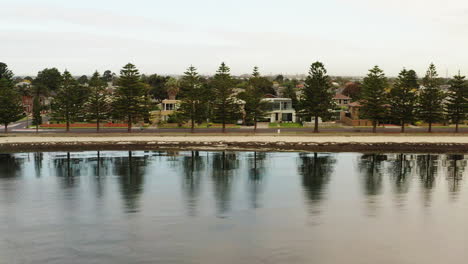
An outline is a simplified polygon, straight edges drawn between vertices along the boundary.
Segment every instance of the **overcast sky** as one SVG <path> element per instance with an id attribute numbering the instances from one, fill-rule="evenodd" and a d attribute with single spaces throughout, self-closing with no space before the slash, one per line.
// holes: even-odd
<path id="1" fill-rule="evenodd" d="M 109 69 L 117 72 L 126 62 L 132 62 L 144 73 L 180 74 L 192 63 L 203 74 L 213 74 L 221 61 L 225 61 L 234 74 L 250 73 L 253 66 L 258 65 L 263 74 L 299 74 L 306 73 L 310 64 L 318 60 L 323 61 L 331 75 L 365 75 L 368 69 L 377 64 L 390 76 L 395 76 L 402 67 L 413 68 L 422 76 L 430 62 L 435 62 L 440 75 L 453 74 L 459 69 L 468 75 L 468 0 L 347 0 L 225 0 L 81 0 L 77 1 L 57 0 L 0 0 L 0 61 L 6 62 L 17 75 L 34 75 L 44 67 L 57 67 L 61 70 L 66 68 L 76 75 L 89 74 L 96 70 L 102 71 Z"/>

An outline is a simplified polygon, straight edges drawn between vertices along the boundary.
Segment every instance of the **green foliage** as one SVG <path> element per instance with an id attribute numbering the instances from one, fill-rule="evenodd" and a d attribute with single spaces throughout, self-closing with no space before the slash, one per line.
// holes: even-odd
<path id="1" fill-rule="evenodd" d="M 160 102 L 165 99 L 167 98 L 166 83 L 170 77 L 166 76 L 156 75 L 158 74 L 153 74 L 147 77 L 143 78 L 142 77 L 142 81 L 148 84 L 149 84 L 150 88 L 149 94 L 158 102 Z"/>
<path id="2" fill-rule="evenodd" d="M 231 76 L 229 66 L 228 68 L 223 61 L 220 66 L 211 83 L 212 88 L 213 86 L 214 98 L 213 106 L 214 114 L 214 120 L 222 123 L 223 131 L 224 133 L 225 129 L 226 122 L 233 122 L 241 117 L 241 111 L 239 101 L 232 97 L 233 93 L 233 81 Z"/>
<path id="3" fill-rule="evenodd" d="M 72 122 L 77 121 L 80 116 L 83 112 L 83 107 L 86 97 L 88 93 L 84 87 L 78 85 L 77 82 L 67 70 L 63 74 L 62 82 L 59 89 L 57 90 L 55 95 L 51 104 L 52 110 L 52 115 L 54 119 L 60 120 L 64 120 L 67 125 L 67 131 L 69 131 L 69 124 Z"/>
<path id="4" fill-rule="evenodd" d="M 417 95 L 416 93 L 419 86 L 417 79 L 417 76 L 414 70 L 409 70 L 403 69 L 400 73 L 395 82 L 393 88 L 390 92 L 390 98 L 389 102 L 391 107 L 391 116 L 396 120 L 402 125 L 402 131 L 404 131 L 404 125 L 411 122 L 415 120 L 415 116 L 417 100 Z"/>
<path id="5" fill-rule="evenodd" d="M 108 82 L 112 82 L 114 78 L 115 74 L 110 71 L 111 70 L 107 70 L 103 73 L 102 80 L 107 83 Z"/>
<path id="6" fill-rule="evenodd" d="M 12 83 L 8 80 L 8 76 L 0 78 L 0 124 L 3 124 L 5 127 L 5 133 L 7 130 L 7 126 L 11 123 L 20 120 L 23 116 L 23 109 L 20 95 L 18 93 L 13 87 Z"/>
<path id="7" fill-rule="evenodd" d="M 432 123 L 438 122 L 443 120 L 444 110 L 443 101 L 445 97 L 444 92 L 439 88 L 440 80 L 437 73 L 435 65 L 431 63 L 423 79 L 423 83 L 424 89 L 420 92 L 418 110 L 420 119 L 429 124 L 429 131 L 431 131 Z"/>
<path id="8" fill-rule="evenodd" d="M 332 110 L 335 106 L 333 99 L 335 92 L 330 83 L 330 79 L 322 62 L 314 62 L 311 66 L 308 77 L 306 78 L 299 104 L 299 116 L 303 118 L 315 118 L 315 126 L 314 131 L 318 133 L 318 118 L 320 117 L 325 120 L 332 118 Z"/>
<path id="9" fill-rule="evenodd" d="M 38 73 L 37 77 L 35 78 L 33 83 L 36 96 L 37 95 L 46 95 L 59 89 L 62 81 L 62 77 L 60 72 L 55 68 L 49 68 L 51 69 L 46 68 Z"/>
<path id="10" fill-rule="evenodd" d="M 165 84 L 165 89 L 167 93 L 167 94 L 171 99 L 171 97 L 176 98 L 177 94 L 178 95 L 180 88 L 180 81 L 175 78 L 169 77 Z"/>
<path id="11" fill-rule="evenodd" d="M 458 125 L 462 122 L 467 118 L 468 108 L 468 103 L 467 99 L 468 95 L 468 86 L 465 79 L 465 76 L 461 76 L 460 73 L 454 77 L 450 82 L 450 86 L 447 98 L 447 103 L 446 108 L 447 116 L 451 121 L 451 122 L 456 124 L 456 132 L 458 132 Z"/>
<path id="12" fill-rule="evenodd" d="M 361 92 L 362 103 L 361 113 L 362 117 L 371 120 L 373 123 L 373 131 L 375 132 L 376 127 L 377 123 L 384 120 L 387 116 L 386 112 L 387 110 L 386 103 L 387 105 L 387 98 L 385 90 L 388 84 L 384 72 L 377 66 L 373 67 L 375 68 L 370 69 L 368 75 L 364 79 L 364 80 Z"/>
<path id="13" fill-rule="evenodd" d="M 89 95 L 85 104 L 85 108 L 86 114 L 89 119 L 96 120 L 97 130 L 99 130 L 99 122 L 107 118 L 110 111 L 110 99 L 107 93 L 106 89 L 107 85 L 106 83 L 97 71 L 96 71 L 90 79 L 88 88 L 89 90 Z"/>
<path id="14" fill-rule="evenodd" d="M 343 94 L 351 98 L 353 102 L 354 101 L 358 101 L 360 99 L 361 95 L 361 91 L 362 87 L 361 83 L 357 82 L 347 82 L 345 85 L 345 86 L 342 93 Z"/>
<path id="15" fill-rule="evenodd" d="M 239 94 L 239 98 L 245 102 L 244 108 L 245 114 L 245 119 L 246 123 L 250 124 L 254 124 L 254 130 L 257 126 L 257 121 L 263 118 L 269 110 L 270 106 L 268 102 L 263 100 L 263 94 L 262 88 L 259 84 L 258 79 L 261 78 L 260 74 L 257 67 L 255 67 L 252 76 L 249 80 L 248 85 L 245 91 Z"/>
<path id="16" fill-rule="evenodd" d="M 205 85 L 202 84 L 200 77 L 195 67 L 190 66 L 184 74 L 180 82 L 181 103 L 177 112 L 180 119 L 187 120 L 191 120 L 191 125 L 192 131 L 195 127 L 195 124 L 199 124 L 207 120 L 208 114 L 208 108 L 209 94 Z"/>
<path id="17" fill-rule="evenodd" d="M 33 111 L 32 124 L 34 127 L 35 125 L 37 129 L 42 123 L 42 119 L 41 112 L 42 108 L 40 102 L 40 100 L 38 96 L 35 96 L 33 102 L 33 106 L 32 113 Z"/>
<path id="18" fill-rule="evenodd" d="M 140 82 L 140 75 L 138 69 L 133 64 L 129 63 L 124 66 L 120 73 L 120 77 L 117 81 L 118 86 L 115 92 L 115 97 L 113 103 L 114 114 L 116 117 L 126 119 L 130 133 L 132 124 L 137 118 L 143 118 L 148 115 L 146 99 L 147 92 L 142 82 Z"/>
<path id="19" fill-rule="evenodd" d="M 0 79 L 2 79 L 10 85 L 14 84 L 13 83 L 13 77 L 14 75 L 12 71 L 8 68 L 7 64 L 0 62 Z"/>
<path id="20" fill-rule="evenodd" d="M 77 79 L 77 82 L 82 85 L 89 83 L 87 82 L 89 81 L 87 76 L 85 75 L 83 75 Z"/>

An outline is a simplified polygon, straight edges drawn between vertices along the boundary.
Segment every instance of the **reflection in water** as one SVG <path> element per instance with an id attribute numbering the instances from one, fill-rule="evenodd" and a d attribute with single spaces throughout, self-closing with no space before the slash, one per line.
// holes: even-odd
<path id="1" fill-rule="evenodd" d="M 468 219 L 465 202 L 468 198 L 465 181 L 467 162 L 465 155 L 401 154 L 218 152 L 185 151 L 177 152 L 145 152 L 141 151 L 121 152 L 100 151 L 96 152 L 0 154 L 0 257 L 0 263 L 257 263 L 378 263 L 382 257 L 393 263 L 435 263 L 447 256 L 451 256 L 450 263 L 465 263 L 468 256 L 464 246 L 468 241 L 464 224 Z M 401 255 L 383 250 L 390 246 Z M 159 177 L 150 177 L 156 167 Z M 398 220 L 405 225 L 394 225 Z M 440 244 L 453 246 L 440 248 Z M 401 237 L 413 237 L 403 241 Z"/>
<path id="2" fill-rule="evenodd" d="M 20 158 L 16 157 L 15 154 L 0 154 L 0 178 L 12 178 L 20 174 L 21 172 L 21 166 L 23 162 Z"/>
<path id="3" fill-rule="evenodd" d="M 197 216 L 197 204 L 198 198 L 200 194 L 200 190 L 202 173 L 206 165 L 203 163 L 203 159 L 200 155 L 199 151 L 191 151 L 189 156 L 183 156 L 182 159 L 183 179 L 182 184 L 182 188 L 183 192 L 186 197 L 186 202 L 189 212 L 187 213 L 191 216 Z"/>
<path id="4" fill-rule="evenodd" d="M 264 175 L 266 170 L 265 166 L 266 154 L 265 152 L 254 152 L 253 155 L 250 155 L 248 160 L 249 162 L 248 184 L 247 188 L 248 188 L 249 197 L 251 208 L 257 208 L 261 207 L 259 203 L 259 197 L 262 192 L 263 180 Z"/>
<path id="5" fill-rule="evenodd" d="M 315 153 L 311 154 L 303 153 L 299 153 L 299 158 L 300 164 L 298 170 L 299 173 L 302 177 L 302 185 L 305 192 L 306 196 L 310 201 L 312 205 L 321 201 L 325 192 L 325 186 L 329 183 L 332 172 L 333 174 L 334 165 L 336 161 L 334 157 L 329 154 L 321 154 Z M 318 213 L 319 208 L 311 207 L 313 214 Z"/>
<path id="6" fill-rule="evenodd" d="M 239 161 L 237 158 L 237 154 L 233 152 L 228 152 L 228 154 L 224 151 L 220 153 L 214 153 L 211 158 L 212 158 L 212 176 L 214 191 L 216 202 L 218 214 L 221 216 L 229 212 L 230 208 L 231 196 L 231 191 L 233 180 L 233 176 L 234 172 L 239 166 Z"/>
<path id="7" fill-rule="evenodd" d="M 143 189 L 143 183 L 145 171 L 146 163 L 146 156 L 140 157 L 133 157 L 132 151 L 128 151 L 128 157 L 120 157 L 115 159 L 114 168 L 114 172 L 119 178 L 120 187 L 121 193 L 125 203 L 125 207 L 127 212 L 138 212 L 139 206 L 138 201 Z"/>
<path id="8" fill-rule="evenodd" d="M 371 196 L 380 194 L 382 190 L 382 169 L 383 161 L 387 160 L 387 155 L 377 154 L 365 154 L 360 157 L 358 164 L 360 170 L 364 177 L 364 187 L 366 194 Z"/>

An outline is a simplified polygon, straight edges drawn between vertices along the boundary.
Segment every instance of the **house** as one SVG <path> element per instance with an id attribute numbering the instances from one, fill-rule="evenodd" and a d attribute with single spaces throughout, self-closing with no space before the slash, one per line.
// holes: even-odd
<path id="1" fill-rule="evenodd" d="M 345 95 L 340 93 L 336 93 L 334 97 L 333 98 L 334 102 L 339 106 L 347 106 L 350 102 L 351 104 L 351 98 Z"/>
<path id="2" fill-rule="evenodd" d="M 296 113 L 293 107 L 292 103 L 292 99 L 288 98 L 264 98 L 263 100 L 270 103 L 271 105 L 271 109 L 268 113 L 266 117 L 266 119 L 270 122 L 296 122 Z"/>
<path id="3" fill-rule="evenodd" d="M 159 110 L 156 114 L 156 118 L 159 120 L 163 121 L 167 121 L 168 120 L 170 115 L 171 115 L 177 110 L 180 105 L 181 101 L 180 100 L 172 99 L 166 99 L 164 100 L 163 100 L 159 106 L 160 106 L 160 112 Z"/>
<path id="4" fill-rule="evenodd" d="M 372 122 L 370 120 L 364 119 L 360 119 L 360 108 L 363 106 L 358 102 L 352 102 L 347 105 L 348 107 L 348 111 L 343 114 L 340 115 L 340 119 L 344 124 L 352 126 L 372 126 Z"/>

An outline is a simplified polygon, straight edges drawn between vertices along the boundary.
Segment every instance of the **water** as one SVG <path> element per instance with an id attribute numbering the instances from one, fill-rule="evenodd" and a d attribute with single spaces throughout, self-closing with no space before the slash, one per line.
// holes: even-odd
<path id="1" fill-rule="evenodd" d="M 464 155 L 391 154 L 321 153 L 186 152 L 134 152 L 21 153 L 0 155 L 0 263 L 213 263 L 466 263 L 468 236 L 468 188 L 465 183 L 467 162 Z"/>

